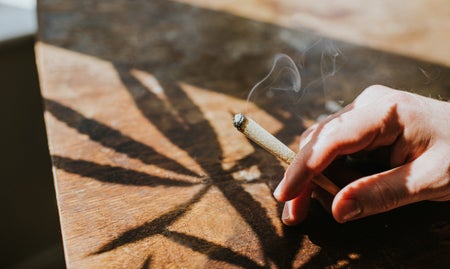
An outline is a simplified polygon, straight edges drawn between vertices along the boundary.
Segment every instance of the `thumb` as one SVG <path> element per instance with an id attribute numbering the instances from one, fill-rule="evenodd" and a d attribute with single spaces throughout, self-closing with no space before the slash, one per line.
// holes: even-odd
<path id="1" fill-rule="evenodd" d="M 441 191 L 432 189 L 432 186 L 438 185 L 439 177 L 433 178 L 429 177 L 433 174 L 432 166 L 424 155 L 412 162 L 396 168 L 377 174 L 362 178 L 351 183 L 344 188 L 338 193 L 333 201 L 332 208 L 332 213 L 337 222 L 341 223 L 387 211 L 411 203 L 429 199 L 430 194 Z"/>

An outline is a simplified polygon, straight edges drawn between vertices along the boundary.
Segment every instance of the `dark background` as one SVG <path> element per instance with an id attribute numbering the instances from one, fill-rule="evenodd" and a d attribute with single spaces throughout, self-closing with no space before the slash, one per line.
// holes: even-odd
<path id="1" fill-rule="evenodd" d="M 55 194 L 43 117 L 42 99 L 40 95 L 34 52 L 34 39 L 29 37 L 0 44 L 0 140 L 2 152 L 0 159 L 1 169 L 1 194 L 0 206 L 2 216 L 0 221 L 1 241 L 0 268 L 64 268 L 64 259 Z"/>

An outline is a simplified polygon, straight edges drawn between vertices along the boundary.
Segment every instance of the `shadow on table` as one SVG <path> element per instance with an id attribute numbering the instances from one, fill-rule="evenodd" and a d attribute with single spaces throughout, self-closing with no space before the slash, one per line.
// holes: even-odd
<path id="1" fill-rule="evenodd" d="M 273 190 L 284 169 L 273 159 L 255 146 L 255 153 L 239 161 L 237 166 L 225 171 L 221 164 L 223 152 L 214 130 L 199 108 L 179 86 L 180 81 L 213 91 L 244 99 L 252 85 L 265 75 L 275 54 L 281 52 L 291 55 L 300 65 L 305 92 L 298 111 L 291 113 L 275 98 L 262 99 L 257 105 L 279 120 L 284 127 L 275 135 L 290 144 L 304 128 L 300 123 L 299 115 L 312 119 L 324 113 L 323 107 L 326 100 L 342 100 L 349 103 L 363 88 L 374 83 L 383 83 L 393 87 L 415 90 L 420 93 L 447 98 L 450 81 L 450 70 L 444 67 L 336 41 L 331 42 L 306 31 L 289 29 L 228 14 L 168 1 L 113 1 L 105 9 L 102 5 L 75 2 L 57 9 L 41 4 L 41 39 L 46 43 L 98 57 L 112 62 L 135 105 L 148 120 L 154 125 L 174 144 L 183 149 L 201 165 L 208 177 L 197 184 L 203 186 L 191 200 L 154 220 L 120 234 L 92 255 L 97 255 L 157 234 L 179 244 L 206 255 L 211 259 L 247 268 L 268 267 L 271 263 L 280 268 L 294 267 L 299 250 L 303 255 L 303 266 L 312 268 L 328 266 L 377 267 L 418 266 L 426 265 L 435 260 L 436 267 L 444 264 L 443 258 L 448 251 L 449 203 L 427 203 L 415 205 L 349 224 L 338 225 L 315 205 L 307 222 L 297 228 L 284 228 L 284 237 L 278 236 L 264 206 L 231 177 L 231 172 L 257 165 L 262 173 L 264 182 Z M 262 266 L 253 259 L 203 238 L 168 230 L 169 225 L 184 215 L 207 193 L 211 186 L 216 186 L 250 227 L 258 239 L 263 253 Z M 122 133 L 54 100 L 46 100 L 47 110 L 70 127 L 107 147 L 142 161 L 187 175 L 193 173 L 173 160 L 167 159 L 148 146 L 143 145 Z M 53 164 L 59 169 L 100 180 L 120 184 L 140 184 L 147 180 L 146 176 L 125 168 L 104 166 L 94 163 L 53 155 Z M 144 70 L 154 75 L 171 103 L 169 107 L 130 73 L 132 69 Z M 303 238 L 307 238 L 322 249 L 317 255 L 302 246 Z M 165 179 L 153 178 L 153 185 L 176 184 Z M 323 53 L 332 47 L 340 58 L 333 60 L 337 55 Z M 152 258 L 148 257 L 143 266 L 151 265 Z M 328 61 L 338 65 L 336 70 Z M 435 232 L 441 228 L 445 229 L 443 233 Z M 281 204 L 277 209 L 281 215 Z"/>

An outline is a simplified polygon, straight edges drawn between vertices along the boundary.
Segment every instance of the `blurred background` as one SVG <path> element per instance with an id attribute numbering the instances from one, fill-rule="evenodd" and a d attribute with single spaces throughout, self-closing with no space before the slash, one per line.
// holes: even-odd
<path id="1" fill-rule="evenodd" d="M 44 126 L 42 105 L 35 61 L 34 47 L 35 35 L 37 27 L 36 18 L 36 0 L 0 0 L 0 120 L 1 124 L 0 141 L 3 154 L 0 158 L 2 171 L 1 178 L 1 199 L 0 204 L 3 215 L 0 222 L 1 232 L 1 268 L 65 268 L 64 259 L 50 160 Z"/>

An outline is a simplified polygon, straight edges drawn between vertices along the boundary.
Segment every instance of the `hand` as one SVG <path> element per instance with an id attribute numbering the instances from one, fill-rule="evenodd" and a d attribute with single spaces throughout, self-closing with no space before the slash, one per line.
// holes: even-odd
<path id="1" fill-rule="evenodd" d="M 313 176 L 321 173 L 335 161 L 345 156 L 372 152 L 383 147 L 389 149 L 386 158 L 390 168 L 379 173 L 357 178 L 344 187 L 333 199 L 331 209 L 333 217 L 340 223 L 387 211 L 408 204 L 424 200 L 441 201 L 450 201 L 450 103 L 436 100 L 376 85 L 368 88 L 349 105 L 341 111 L 306 130 L 302 137 L 299 152 L 274 193 L 275 198 L 279 201 L 286 201 L 282 219 L 285 224 L 292 225 L 299 223 L 306 217 L 309 201 L 314 188 L 311 180 Z"/>

